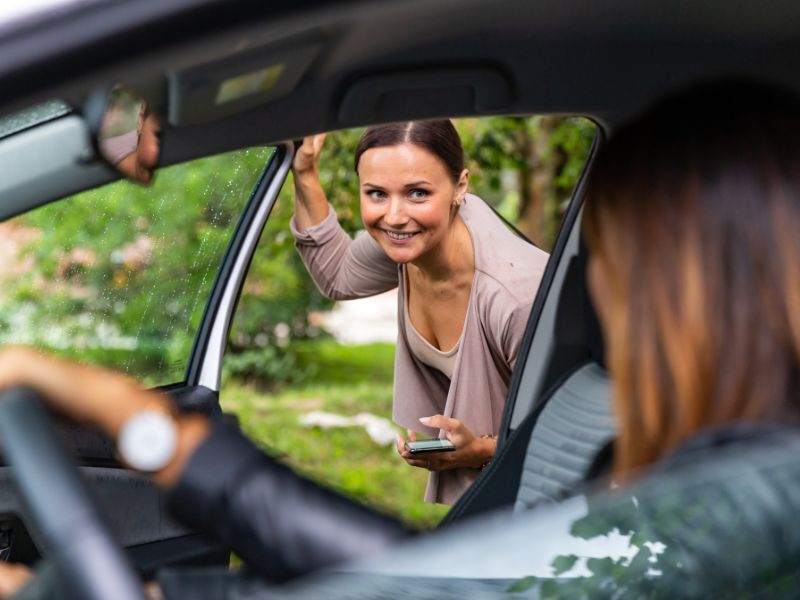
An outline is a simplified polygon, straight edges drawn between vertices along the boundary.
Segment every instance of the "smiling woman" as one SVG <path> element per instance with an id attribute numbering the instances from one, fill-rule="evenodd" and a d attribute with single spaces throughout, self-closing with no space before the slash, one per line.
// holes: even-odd
<path id="1" fill-rule="evenodd" d="M 462 144 L 450 120 L 390 124 L 366 129 L 354 156 L 359 181 L 361 215 L 367 234 L 352 240 L 339 224 L 318 179 L 318 160 L 325 136 L 307 137 L 294 159 L 296 209 L 292 226 L 303 261 L 323 295 L 339 300 L 366 297 L 397 287 L 399 332 L 395 364 L 393 419 L 408 430 L 409 443 L 420 433 L 448 438 L 456 447 L 456 451 L 411 455 L 404 439 L 398 438 L 397 451 L 410 465 L 430 470 L 426 501 L 453 504 L 493 456 L 509 382 L 529 312 L 548 258 L 547 254 L 514 234 L 479 197 L 467 194 L 469 173 L 464 167 Z"/>

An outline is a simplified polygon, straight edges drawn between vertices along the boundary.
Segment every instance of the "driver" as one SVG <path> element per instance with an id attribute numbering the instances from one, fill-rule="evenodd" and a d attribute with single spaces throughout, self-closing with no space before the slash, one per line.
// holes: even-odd
<path id="1" fill-rule="evenodd" d="M 699 446 L 714 451 L 723 443 L 735 451 L 764 439 L 778 427 L 795 437 L 800 414 L 795 397 L 800 374 L 800 183 L 800 99 L 764 86 L 730 85 L 700 89 L 671 99 L 617 133 L 599 155 L 589 186 L 583 225 L 591 253 L 587 279 L 606 342 L 620 436 L 615 442 L 611 475 L 617 483 L 625 485 L 659 462 L 663 471 L 678 456 L 691 459 Z M 167 492 L 171 511 L 188 524 L 216 535 L 264 578 L 276 582 L 340 561 L 381 552 L 410 535 L 400 524 L 302 479 L 267 457 L 234 428 L 200 415 L 173 413 L 168 399 L 119 375 L 51 358 L 26 349 L 0 350 L 0 389 L 21 385 L 33 387 L 54 409 L 72 419 L 101 429 L 115 441 L 125 462 L 143 465 Z M 147 415 L 175 434 L 168 452 L 143 452 L 136 444 L 136 422 Z M 202 580 L 205 587 L 190 589 L 175 578 L 160 577 L 167 598 L 220 597 L 219 578 Z M 0 567 L 0 586 L 10 594 L 30 576 L 26 569 Z M 742 423 L 751 423 L 747 439 L 741 438 Z M 703 573 L 701 562 L 692 572 Z"/>
<path id="2" fill-rule="evenodd" d="M 167 499 L 170 510 L 189 526 L 214 533 L 264 579 L 277 583 L 340 561 L 377 553 L 411 535 L 400 522 L 379 514 L 300 477 L 259 450 L 233 426 L 198 414 L 176 414 L 170 401 L 159 392 L 144 390 L 127 377 L 97 368 L 74 364 L 20 347 L 0 350 L 0 390 L 22 385 L 36 390 L 52 409 L 77 422 L 99 429 L 116 442 L 122 459 L 130 467 L 150 472 L 158 485 L 168 491 Z M 0 571 L 0 593 L 8 594 L 30 577 L 26 568 L 4 566 Z M 136 449 L 136 426 L 146 418 L 152 432 L 141 440 L 146 446 Z M 170 450 L 160 461 L 151 448 L 166 447 Z M 153 428 L 169 432 L 170 427 L 173 434 L 160 437 L 152 433 Z M 180 597 L 199 597 L 183 590 Z"/>

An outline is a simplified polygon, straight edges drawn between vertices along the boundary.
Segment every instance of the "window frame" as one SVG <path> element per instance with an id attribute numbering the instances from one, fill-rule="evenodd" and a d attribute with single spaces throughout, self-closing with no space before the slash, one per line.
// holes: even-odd
<path id="1" fill-rule="evenodd" d="M 222 363 L 233 318 L 247 273 L 259 240 L 291 167 L 295 148 L 291 141 L 276 145 L 235 229 L 220 266 L 196 334 L 182 385 L 190 387 L 204 387 L 218 394 L 221 383 Z"/>

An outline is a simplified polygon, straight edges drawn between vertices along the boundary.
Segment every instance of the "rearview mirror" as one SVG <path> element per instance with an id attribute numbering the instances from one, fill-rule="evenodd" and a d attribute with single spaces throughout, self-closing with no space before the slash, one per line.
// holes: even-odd
<path id="1" fill-rule="evenodd" d="M 150 185 L 160 157 L 160 140 L 161 124 L 157 115 L 151 111 L 146 100 L 128 88 L 121 86 L 116 86 L 108 93 L 93 99 L 90 119 L 96 146 L 99 155 L 121 174 L 130 180 L 142 185 Z"/>

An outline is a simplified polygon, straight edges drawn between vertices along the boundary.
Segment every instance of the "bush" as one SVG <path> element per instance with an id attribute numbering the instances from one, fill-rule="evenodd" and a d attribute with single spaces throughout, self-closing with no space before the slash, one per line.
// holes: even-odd
<path id="1" fill-rule="evenodd" d="M 285 385 L 295 385 L 305 382 L 313 375 L 315 370 L 313 365 L 301 365 L 296 350 L 291 347 L 266 346 L 245 350 L 238 353 L 226 355 L 223 367 L 223 379 L 227 381 L 232 378 L 256 385 L 262 388 L 275 389 Z"/>

